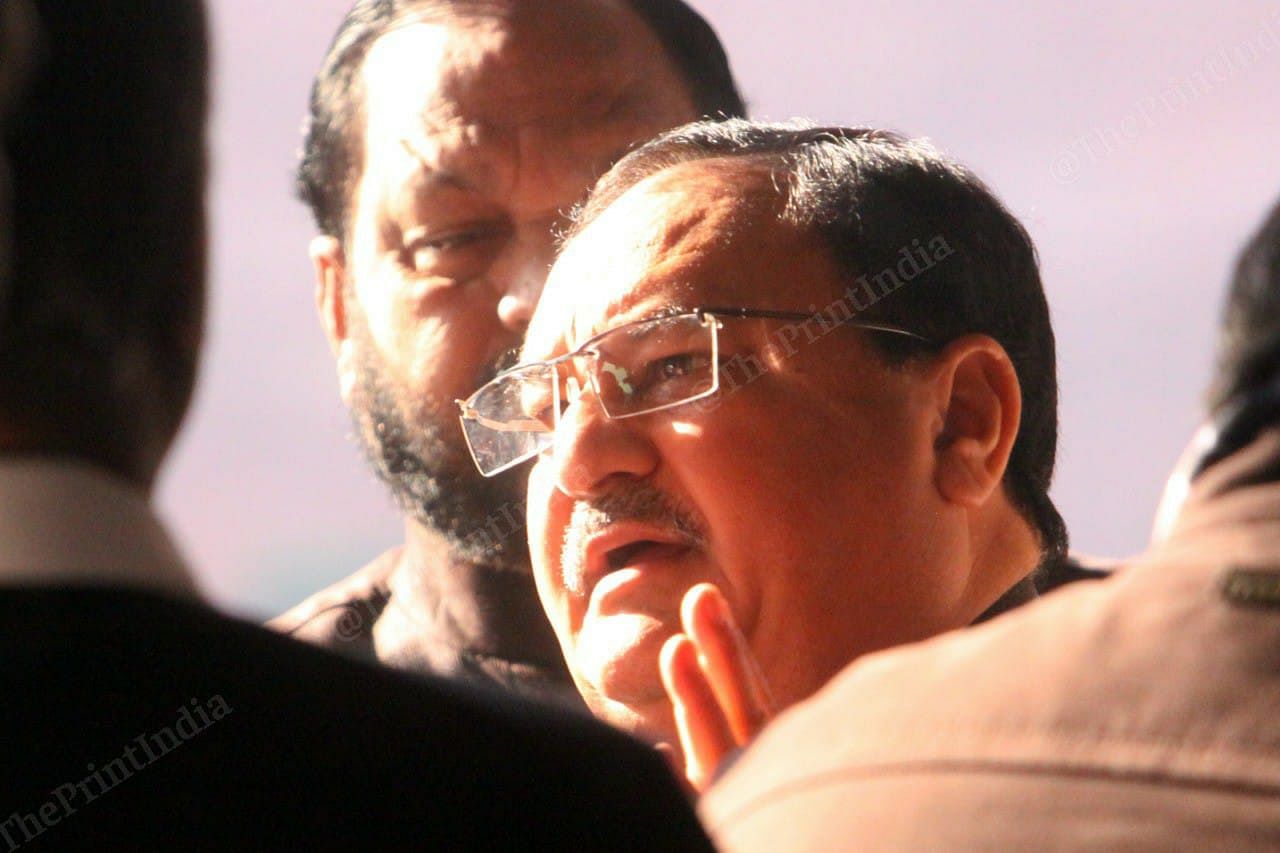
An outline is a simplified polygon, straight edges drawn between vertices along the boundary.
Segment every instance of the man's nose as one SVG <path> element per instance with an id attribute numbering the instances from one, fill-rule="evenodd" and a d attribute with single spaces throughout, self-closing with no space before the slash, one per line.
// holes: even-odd
<path id="1" fill-rule="evenodd" d="M 512 270 L 512 275 L 507 280 L 507 287 L 498 298 L 498 318 L 505 327 L 519 334 L 524 334 L 534 316 L 534 310 L 538 305 L 538 297 L 543 295 L 543 285 L 547 280 L 547 265 L 527 261 L 518 269 Z"/>
<path id="2" fill-rule="evenodd" d="M 526 223 L 518 228 L 511 245 L 492 273 L 502 288 L 497 305 L 497 311 L 500 322 L 511 331 L 523 334 L 527 328 L 542 292 L 554 255 L 554 240 L 551 221 Z"/>
<path id="3" fill-rule="evenodd" d="M 644 428 L 644 417 L 613 420 L 607 416 L 595 394 L 587 387 L 564 411 L 556 428 L 552 452 L 558 490 L 575 499 L 587 499 L 606 491 L 615 477 L 643 477 L 653 472 L 659 461 L 657 449 Z"/>
<path id="4" fill-rule="evenodd" d="M 527 328 L 532 316 L 542 289 L 541 281 L 534 282 L 533 276 L 518 276 L 518 281 L 514 282 L 499 299 L 497 306 L 498 317 L 503 326 L 512 331 L 523 334 Z"/>

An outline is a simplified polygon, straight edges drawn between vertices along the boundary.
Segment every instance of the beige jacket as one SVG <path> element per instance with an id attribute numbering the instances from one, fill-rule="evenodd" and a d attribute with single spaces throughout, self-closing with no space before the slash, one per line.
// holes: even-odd
<path id="1" fill-rule="evenodd" d="M 701 815 L 725 850 L 826 850 L 1280 849 L 1280 430 L 1273 430 L 1200 476 L 1169 540 L 1106 580 L 1072 586 L 984 625 L 857 661 L 811 700 L 784 714 L 703 798 Z"/>

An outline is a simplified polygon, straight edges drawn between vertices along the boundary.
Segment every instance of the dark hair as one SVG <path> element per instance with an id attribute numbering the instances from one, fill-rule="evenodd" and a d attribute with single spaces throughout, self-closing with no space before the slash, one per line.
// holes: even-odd
<path id="1" fill-rule="evenodd" d="M 357 0 L 338 30 L 312 86 L 303 151 L 296 179 L 298 196 L 310 208 L 321 233 L 342 238 L 346 236 L 353 192 L 362 164 L 361 126 L 364 100 L 359 74 L 365 58 L 375 40 L 404 21 L 425 13 L 444 13 L 466 0 Z M 624 0 L 651 28 L 688 86 L 696 109 L 704 116 L 743 116 L 746 108 L 734 82 L 724 50 L 713 30 L 702 17 L 682 0 Z"/>
<path id="2" fill-rule="evenodd" d="M 203 5 L 193 0 L 80 0 L 34 0 L 38 39 L 30 76 L 5 126 L 4 145 L 12 166 L 13 251 L 11 288 L 0 301 L 0 419 L 19 437 L 10 445 L 33 452 L 75 455 L 148 485 L 187 408 L 193 384 L 203 310 L 206 35 Z"/>
<path id="3" fill-rule="evenodd" d="M 1210 387 L 1209 402 L 1211 411 L 1218 411 L 1234 400 L 1240 399 L 1272 380 L 1280 369 L 1280 203 L 1271 210 L 1265 222 L 1244 248 L 1237 262 L 1233 278 L 1228 290 L 1219 340 L 1216 373 Z"/>
<path id="4" fill-rule="evenodd" d="M 1039 532 L 1048 556 L 1063 555 L 1067 546 L 1066 527 L 1048 495 L 1055 459 L 1057 435 L 1057 387 L 1054 338 L 1034 247 L 1026 231 L 974 174 L 927 143 L 882 130 L 814 126 L 800 123 L 768 124 L 734 120 L 695 123 L 667 132 L 622 158 L 597 184 L 584 206 L 577 212 L 568 240 L 634 184 L 667 168 L 692 161 L 742 158 L 772 169 L 773 183 L 786 198 L 783 218 L 820 235 L 845 276 L 846 292 L 860 318 L 903 326 L 941 345 L 966 334 L 983 333 L 998 341 L 1009 354 L 1022 388 L 1023 415 L 1003 483 L 1013 503 Z M 913 354 L 891 342 L 898 338 L 869 337 L 888 361 L 899 361 Z"/>
<path id="5" fill-rule="evenodd" d="M 20 89 L 26 71 L 32 36 L 31 30 L 30 11 L 23 0 L 0 2 L 0 130 Z M 0 133 L 0 306 L 3 306 L 3 295 L 8 273 L 10 233 L 9 216 L 9 165 L 3 146 L 3 135 Z"/>

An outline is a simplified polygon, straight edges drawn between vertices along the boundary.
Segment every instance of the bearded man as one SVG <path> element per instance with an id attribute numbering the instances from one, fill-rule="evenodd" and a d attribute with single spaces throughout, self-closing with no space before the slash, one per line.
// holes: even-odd
<path id="1" fill-rule="evenodd" d="M 739 115 L 744 110 L 720 45 L 708 25 L 680 0 L 359 0 L 343 23 L 315 82 L 299 185 L 321 231 L 311 246 L 320 318 L 336 358 L 342 397 L 352 413 L 357 437 L 405 516 L 405 543 L 275 620 L 273 627 L 305 640 L 396 666 L 498 684 L 528 695 L 577 699 L 534 589 L 525 543 L 522 473 L 485 481 L 473 470 L 457 428 L 453 401 L 495 374 L 524 333 L 554 254 L 554 231 L 599 174 L 637 142 L 701 115 Z"/>

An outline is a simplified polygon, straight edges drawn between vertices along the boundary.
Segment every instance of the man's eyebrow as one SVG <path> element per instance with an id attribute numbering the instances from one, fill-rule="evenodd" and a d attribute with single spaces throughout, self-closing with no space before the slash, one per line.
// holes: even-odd
<path id="1" fill-rule="evenodd" d="M 674 316 L 693 313 L 695 309 L 692 304 L 681 301 L 672 301 L 641 317 L 632 317 L 613 324 L 619 326 L 632 322 L 662 319 Z M 588 330 L 591 334 L 578 334 L 578 317 L 575 315 L 569 319 L 566 329 L 560 333 L 553 349 L 562 349 L 567 352 L 575 348 L 570 346 L 570 341 L 575 341 L 579 344 L 604 330 Z M 607 307 L 606 311 L 616 320 L 619 314 L 623 314 L 634 306 L 635 300 L 630 292 L 616 302 Z M 529 346 L 531 339 L 527 338 L 518 351 L 518 363 L 524 364 L 536 361 L 543 361 L 558 357 L 555 355 L 543 355 L 537 358 L 531 357 Z"/>
<path id="2" fill-rule="evenodd" d="M 399 141 L 400 146 L 420 165 L 419 172 L 422 176 L 423 190 L 432 190 L 444 188 L 463 190 L 470 190 L 474 189 L 465 179 L 453 172 L 437 169 L 431 166 L 409 137 L 402 137 Z"/>
<path id="3" fill-rule="evenodd" d="M 605 306 L 604 314 L 615 321 L 621 316 L 627 318 L 619 322 L 630 322 L 643 319 L 658 319 L 692 312 L 696 306 L 692 303 L 687 302 L 692 286 L 686 282 L 675 284 L 668 282 L 658 284 L 646 278 L 632 285 L 629 289 Z M 638 306 L 653 304 L 655 295 L 654 290 L 659 286 L 669 293 L 663 297 L 664 301 L 654 309 L 648 311 L 641 317 L 627 316 L 636 310 Z M 679 291 L 686 291 L 682 296 Z"/>
<path id="4" fill-rule="evenodd" d="M 669 317 L 692 313 L 694 309 L 678 302 L 665 305 L 657 311 L 641 319 L 664 319 Z"/>
<path id="5" fill-rule="evenodd" d="M 631 312 L 635 311 L 637 302 L 643 301 L 643 295 L 638 299 L 625 298 L 607 308 L 607 313 L 611 321 L 604 327 L 587 329 L 579 334 L 576 322 L 572 328 L 574 339 L 578 344 L 608 330 L 633 323 L 664 319 L 675 316 L 692 313 L 694 309 L 678 301 L 669 302 L 653 310 L 645 310 L 638 316 L 632 316 Z"/>

